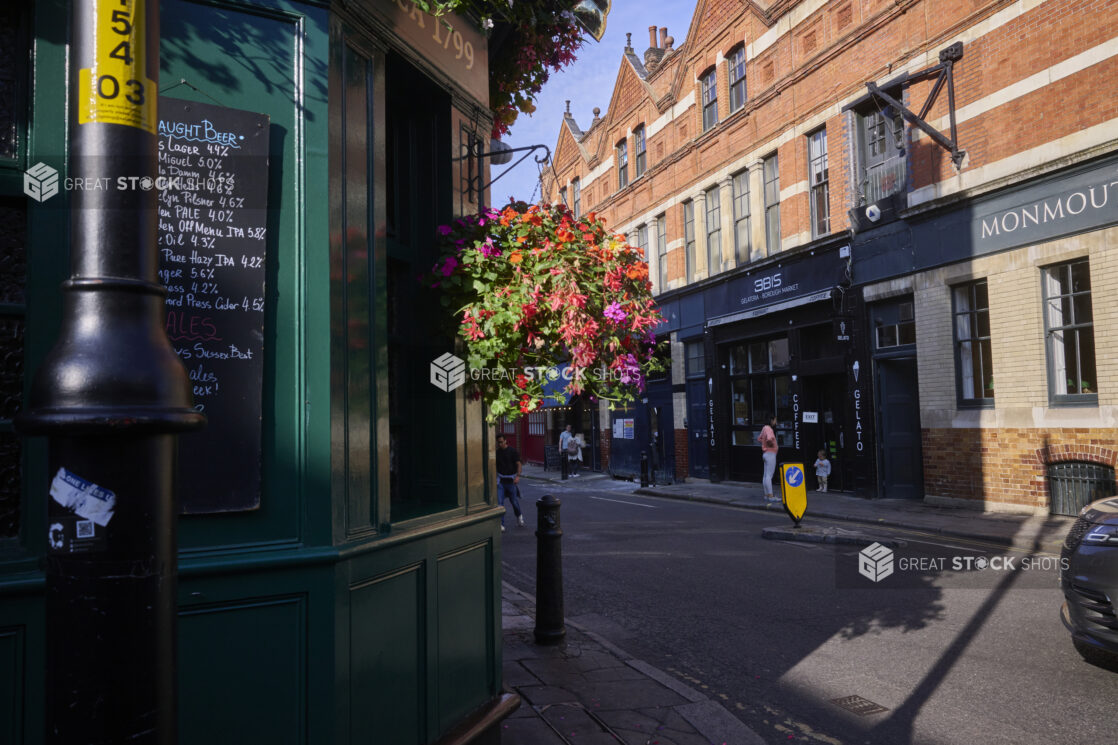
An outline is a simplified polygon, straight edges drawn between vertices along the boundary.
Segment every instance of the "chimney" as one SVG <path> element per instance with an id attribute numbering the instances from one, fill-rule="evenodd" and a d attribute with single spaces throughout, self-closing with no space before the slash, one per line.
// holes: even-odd
<path id="1" fill-rule="evenodd" d="M 667 38 L 667 27 L 660 27 L 659 31 L 660 33 L 660 48 L 667 48 L 666 42 Z"/>
<path id="2" fill-rule="evenodd" d="M 644 66 L 647 72 L 651 73 L 657 68 L 665 52 L 662 48 L 657 45 L 657 26 L 654 25 L 649 27 L 650 46 L 644 53 L 643 58 Z M 662 30 L 666 33 L 666 28 Z"/>
<path id="3" fill-rule="evenodd" d="M 657 31 L 657 27 L 654 25 L 649 27 L 650 41 L 650 48 L 657 48 L 657 41 L 656 37 Z"/>

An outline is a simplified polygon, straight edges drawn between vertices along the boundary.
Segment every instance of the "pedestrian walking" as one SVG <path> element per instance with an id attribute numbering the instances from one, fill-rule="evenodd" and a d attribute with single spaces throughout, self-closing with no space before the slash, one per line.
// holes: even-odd
<path id="1" fill-rule="evenodd" d="M 568 461 L 568 471 L 570 476 L 577 478 L 579 466 L 581 462 L 581 453 L 578 438 L 572 433 L 572 425 L 567 424 L 560 436 L 560 451 Z"/>
<path id="2" fill-rule="evenodd" d="M 769 415 L 767 424 L 761 430 L 758 439 L 762 449 L 763 465 L 764 470 L 762 482 L 765 498 L 767 502 L 777 501 L 773 493 L 772 481 L 776 468 L 778 445 L 774 429 L 777 422 L 777 417 L 775 413 Z"/>
<path id="3" fill-rule="evenodd" d="M 521 511 L 518 485 L 521 474 L 522 466 L 520 455 L 516 449 L 509 447 L 505 436 L 499 435 L 497 440 L 496 466 L 498 481 L 498 502 L 503 508 L 506 496 L 511 503 L 518 526 L 525 527 L 525 522 Z M 501 531 L 505 533 L 505 513 L 501 515 Z"/>

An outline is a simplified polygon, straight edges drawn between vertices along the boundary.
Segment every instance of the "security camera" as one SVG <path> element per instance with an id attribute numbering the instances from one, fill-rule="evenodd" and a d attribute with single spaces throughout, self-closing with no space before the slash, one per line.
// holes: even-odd
<path id="1" fill-rule="evenodd" d="M 881 209 L 875 204 L 866 207 L 865 214 L 866 218 L 872 222 L 876 222 L 880 220 L 881 216 Z"/>

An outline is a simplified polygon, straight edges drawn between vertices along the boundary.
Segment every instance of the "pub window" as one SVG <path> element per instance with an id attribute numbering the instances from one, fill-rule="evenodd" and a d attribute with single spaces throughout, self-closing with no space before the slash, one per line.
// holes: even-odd
<path id="1" fill-rule="evenodd" d="M 988 293 L 988 285 L 985 279 L 953 287 L 954 340 L 957 372 L 957 393 L 960 405 L 992 405 L 994 400 Z"/>
<path id="2" fill-rule="evenodd" d="M 628 183 L 628 143 L 626 138 L 617 143 L 616 148 L 618 188 L 624 188 Z"/>
<path id="3" fill-rule="evenodd" d="M 532 436 L 545 436 L 546 411 L 533 411 L 528 414 L 528 434 Z"/>
<path id="4" fill-rule="evenodd" d="M 642 125 L 635 129 L 633 135 L 634 140 L 635 158 L 635 177 L 640 177 L 646 171 L 647 165 L 646 131 L 644 126 Z"/>
<path id="5" fill-rule="evenodd" d="M 730 55 L 727 61 L 728 73 L 730 113 L 734 113 L 743 107 L 746 101 L 745 50 L 742 44 Z"/>
<path id="6" fill-rule="evenodd" d="M 880 316 L 875 319 L 876 335 L 876 346 L 880 351 L 915 344 L 916 340 L 913 303 L 909 301 L 890 306 L 882 311 Z"/>
<path id="7" fill-rule="evenodd" d="M 571 207 L 572 211 L 575 218 L 581 218 L 581 197 L 580 180 L 576 178 L 571 181 L 572 202 Z"/>
<path id="8" fill-rule="evenodd" d="M 773 255 L 781 251 L 780 222 L 780 195 L 779 166 L 777 152 L 763 159 L 764 200 L 765 210 L 766 244 L 768 255 Z"/>
<path id="9" fill-rule="evenodd" d="M 905 155 L 903 119 L 888 108 L 882 109 L 871 103 L 869 107 L 856 114 L 857 127 L 859 142 L 857 167 L 860 204 L 872 204 L 905 188 L 906 180 L 906 159 Z M 900 96 L 900 91 L 889 91 L 893 96 Z"/>
<path id="10" fill-rule="evenodd" d="M 437 261 L 436 228 L 451 218 L 450 95 L 397 54 L 387 56 L 385 104 L 387 197 L 389 206 L 385 266 L 387 294 L 385 301 L 385 328 L 379 346 L 375 369 L 387 369 L 389 437 L 388 446 L 390 505 L 390 521 L 397 522 L 456 507 L 458 498 L 453 469 L 431 468 L 431 455 L 450 453 L 456 448 L 454 396 L 430 396 L 429 363 L 447 350 L 437 330 L 441 327 L 443 311 L 433 294 L 417 286 L 415 279 Z"/>
<path id="11" fill-rule="evenodd" d="M 706 212 L 706 225 L 708 260 L 708 276 L 712 276 L 721 270 L 721 214 L 720 187 L 716 185 L 705 192 Z"/>
<path id="12" fill-rule="evenodd" d="M 788 337 L 779 337 L 734 345 L 729 350 L 730 407 L 731 411 L 731 443 L 736 446 L 758 446 L 757 439 L 770 414 L 777 415 L 776 435 L 781 446 L 791 445 L 794 418 L 791 397 L 790 355 Z"/>
<path id="13" fill-rule="evenodd" d="M 1044 296 L 1050 397 L 1054 403 L 1097 403 L 1097 380 L 1089 261 L 1085 259 L 1043 268 Z"/>
<path id="14" fill-rule="evenodd" d="M 826 128 L 822 128 L 808 136 L 810 205 L 812 233 L 813 239 L 830 233 L 827 137 Z"/>
<path id="15" fill-rule="evenodd" d="M 716 80 L 716 70 L 712 67 L 708 72 L 701 76 L 702 110 L 703 131 L 706 132 L 718 123 L 717 89 Z"/>
<path id="16" fill-rule="evenodd" d="M 750 232 L 749 179 L 747 171 L 741 171 L 733 176 L 731 181 L 734 225 L 735 254 L 738 265 L 748 263 L 750 256 L 751 239 Z"/>
<path id="17" fill-rule="evenodd" d="M 683 204 L 684 216 L 684 233 L 685 247 L 686 279 L 687 283 L 691 283 L 694 279 L 695 263 L 695 250 L 696 252 L 694 217 L 694 200 L 688 200 Z"/>
<path id="18" fill-rule="evenodd" d="M 667 243 L 666 215 L 661 214 L 656 219 L 656 228 L 659 282 L 659 291 L 663 292 L 667 290 L 668 282 L 668 266 Z"/>
<path id="19" fill-rule="evenodd" d="M 705 347 L 703 341 L 694 341 L 685 343 L 686 373 L 687 377 L 702 377 L 706 373 L 705 360 Z"/>

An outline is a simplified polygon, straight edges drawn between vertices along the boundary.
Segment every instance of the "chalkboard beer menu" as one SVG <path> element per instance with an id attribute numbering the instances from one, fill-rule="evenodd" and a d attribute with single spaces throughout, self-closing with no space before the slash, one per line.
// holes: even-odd
<path id="1" fill-rule="evenodd" d="M 158 104 L 160 281 L 166 286 L 165 331 L 190 374 L 196 408 L 206 414 L 209 423 L 202 431 L 179 436 L 178 491 L 183 515 L 248 510 L 260 507 L 261 437 L 269 128 L 268 116 L 218 106 L 160 97 Z"/>

